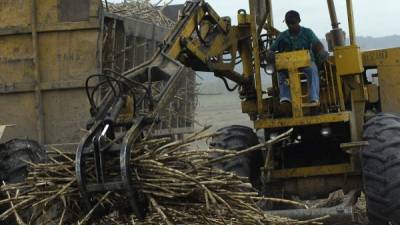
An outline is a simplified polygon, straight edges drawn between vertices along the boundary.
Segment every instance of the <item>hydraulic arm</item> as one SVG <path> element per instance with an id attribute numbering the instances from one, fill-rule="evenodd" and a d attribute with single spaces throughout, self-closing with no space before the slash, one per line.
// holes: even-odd
<path id="1" fill-rule="evenodd" d="M 140 219 L 145 217 L 147 205 L 132 183 L 135 178 L 134 171 L 134 165 L 130 164 L 131 153 L 138 141 L 151 135 L 153 124 L 158 122 L 158 112 L 174 97 L 177 85 L 190 68 L 195 70 L 212 72 L 226 82 L 226 79 L 232 80 L 241 88 L 244 98 L 254 98 L 255 92 L 253 75 L 254 68 L 253 64 L 254 52 L 252 48 L 252 37 L 250 17 L 244 10 L 240 12 L 242 20 L 239 26 L 231 26 L 230 18 L 222 18 L 207 4 L 202 1 L 188 1 L 185 6 L 175 27 L 169 34 L 160 48 L 151 60 L 134 69 L 123 74 L 109 71 L 109 75 L 94 75 L 88 79 L 98 77 L 104 84 L 109 84 L 98 107 L 94 102 L 93 98 L 89 97 L 92 105 L 91 111 L 92 117 L 88 123 L 88 132 L 83 138 L 77 150 L 76 159 L 76 167 L 77 179 L 84 202 L 88 210 L 93 207 L 92 196 L 97 193 L 104 193 L 108 191 L 124 192 L 128 199 L 131 209 Z M 159 95 L 154 95 L 152 89 L 152 82 L 165 81 L 166 83 Z M 120 163 L 119 171 L 110 172 L 106 164 L 114 159 Z M 240 57 L 245 69 L 243 75 L 234 71 L 235 65 L 239 63 Z M 145 106 L 145 114 L 139 112 L 135 109 Z M 89 177 L 94 171 L 95 179 Z M 128 114 L 128 119 L 122 116 Z"/>

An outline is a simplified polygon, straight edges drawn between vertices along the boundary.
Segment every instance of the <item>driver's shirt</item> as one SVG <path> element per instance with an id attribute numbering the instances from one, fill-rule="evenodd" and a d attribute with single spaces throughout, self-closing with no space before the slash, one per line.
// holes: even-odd
<path id="1" fill-rule="evenodd" d="M 290 30 L 287 30 L 281 33 L 273 43 L 271 46 L 271 50 L 275 52 L 275 51 L 282 52 L 287 52 L 299 50 L 309 50 L 311 55 L 312 60 L 315 62 L 315 58 L 313 53 L 312 50 L 312 46 L 315 44 L 320 43 L 320 41 L 311 29 L 303 27 L 302 28 L 301 26 L 300 31 L 297 35 L 291 35 L 289 31 Z"/>

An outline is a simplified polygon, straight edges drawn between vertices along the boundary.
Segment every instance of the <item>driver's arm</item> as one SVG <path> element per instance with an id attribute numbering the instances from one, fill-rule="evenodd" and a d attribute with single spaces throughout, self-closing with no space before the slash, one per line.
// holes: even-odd
<path id="1" fill-rule="evenodd" d="M 310 31 L 311 38 L 310 36 L 311 41 L 312 49 L 311 49 L 315 55 L 318 59 L 319 62 L 323 62 L 327 60 L 329 56 L 329 54 L 325 49 L 324 45 L 321 42 L 317 37 L 314 32 L 310 30 L 311 32 Z"/>
<path id="2" fill-rule="evenodd" d="M 280 45 L 282 38 L 282 33 L 281 33 L 272 44 L 270 47 L 270 51 L 273 52 L 279 51 Z"/>

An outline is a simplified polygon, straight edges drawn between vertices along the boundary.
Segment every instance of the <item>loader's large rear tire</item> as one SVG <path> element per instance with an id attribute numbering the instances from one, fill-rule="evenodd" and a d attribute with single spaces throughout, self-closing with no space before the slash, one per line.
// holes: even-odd
<path id="1" fill-rule="evenodd" d="M 243 150 L 256 145 L 259 144 L 258 138 L 254 131 L 250 128 L 244 126 L 235 125 L 223 128 L 222 128 L 217 131 L 217 135 L 213 137 L 210 146 L 214 148 L 221 149 L 237 151 Z M 260 168 L 262 165 L 262 155 L 260 151 L 254 151 L 249 154 L 238 157 L 233 159 L 226 162 L 218 163 L 216 166 L 226 171 L 233 172 L 239 176 L 248 177 L 253 187 L 258 188 L 260 181 Z"/>
<path id="2" fill-rule="evenodd" d="M 400 116 L 395 114 L 380 114 L 369 120 L 365 125 L 364 138 L 370 144 L 362 149 L 361 153 L 361 157 L 364 191 L 366 196 L 367 206 L 367 213 L 371 224 L 376 225 L 386 225 L 390 223 L 394 225 L 400 225 Z"/>
<path id="3" fill-rule="evenodd" d="M 47 160 L 46 152 L 37 142 L 28 140 L 23 140 L 15 139 L 0 145 L 0 176 L 1 182 L 10 183 L 15 183 L 22 182 L 27 178 L 29 164 L 27 162 L 39 163 Z M 13 217 L 5 221 L 0 221 L 0 224 L 16 224 Z M 31 213 L 31 209 L 25 210 L 24 215 L 20 215 L 27 219 Z M 0 208 L 0 213 L 7 209 L 3 207 L 9 207 L 4 205 Z M 6 193 L 0 193 L 0 197 L 2 198 L 6 197 Z"/>

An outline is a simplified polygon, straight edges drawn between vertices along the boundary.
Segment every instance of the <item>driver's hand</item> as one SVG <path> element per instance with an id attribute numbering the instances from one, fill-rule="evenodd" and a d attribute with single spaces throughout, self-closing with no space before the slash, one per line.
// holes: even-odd
<path id="1" fill-rule="evenodd" d="M 319 59 L 317 59 L 320 64 L 327 63 L 329 62 L 329 52 L 325 51 L 321 51 L 318 55 L 317 58 Z"/>

